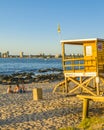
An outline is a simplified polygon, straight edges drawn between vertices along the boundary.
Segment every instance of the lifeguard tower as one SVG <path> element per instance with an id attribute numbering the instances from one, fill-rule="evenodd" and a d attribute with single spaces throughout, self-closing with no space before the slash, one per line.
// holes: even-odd
<path id="1" fill-rule="evenodd" d="M 95 96 L 103 94 L 104 88 L 104 39 L 94 38 L 92 39 L 88 39 L 70 40 L 63 40 L 61 41 L 62 49 L 62 63 L 65 80 L 60 83 L 57 85 L 55 87 L 53 91 L 55 94 L 55 92 L 63 94 L 72 94 L 77 92 L 78 95 L 78 92 L 86 94 Z M 78 54 L 75 52 L 77 54 L 71 54 L 69 53 L 77 47 L 77 48 L 81 47 L 82 49 L 80 54 Z"/>

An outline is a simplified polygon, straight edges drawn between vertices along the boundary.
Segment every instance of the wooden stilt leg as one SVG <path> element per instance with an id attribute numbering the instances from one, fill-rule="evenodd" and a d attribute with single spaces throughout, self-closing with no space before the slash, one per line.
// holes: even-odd
<path id="1" fill-rule="evenodd" d="M 65 85 L 66 93 L 68 93 L 68 86 L 67 77 L 65 77 Z"/>
<path id="2" fill-rule="evenodd" d="M 98 83 L 96 84 L 97 90 L 97 95 L 99 95 L 99 84 Z"/>
<path id="3" fill-rule="evenodd" d="M 99 89 L 99 77 L 96 77 L 96 82 L 97 94 L 98 96 L 100 94 Z"/>
<path id="4" fill-rule="evenodd" d="M 80 84 L 82 84 L 82 77 L 80 77 Z M 82 88 L 80 88 L 80 92 L 82 95 Z"/>
<path id="5" fill-rule="evenodd" d="M 89 103 L 89 99 L 83 99 L 83 121 L 87 116 L 88 118 L 88 111 Z"/>

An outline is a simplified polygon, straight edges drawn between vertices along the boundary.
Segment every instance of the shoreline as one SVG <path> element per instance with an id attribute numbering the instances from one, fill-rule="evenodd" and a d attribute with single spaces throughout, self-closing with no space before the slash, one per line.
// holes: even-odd
<path id="1" fill-rule="evenodd" d="M 37 83 L 25 84 L 26 88 L 27 88 L 27 92 L 22 94 L 19 93 L 15 94 L 7 94 L 6 91 L 8 85 L 0 85 L 0 100 L 1 98 L 0 107 L 0 117 L 1 115 L 0 122 L 0 129 L 4 129 L 13 130 L 17 129 L 24 130 L 28 129 L 29 130 L 56 130 L 63 127 L 69 126 L 73 126 L 75 127 L 81 122 L 82 118 L 82 101 L 80 100 L 75 96 L 69 96 L 69 97 L 62 95 L 53 94 L 52 91 L 55 85 L 61 81 L 55 81 L 55 82 L 48 83 L 50 82 L 44 83 Z M 90 116 L 95 114 L 97 116 L 101 116 L 104 111 L 100 109 L 103 108 L 104 108 L 104 103 L 99 103 L 91 102 L 90 107 Z M 43 99 L 37 101 L 33 100 L 33 94 L 32 92 L 34 88 L 42 88 L 43 94 Z"/>

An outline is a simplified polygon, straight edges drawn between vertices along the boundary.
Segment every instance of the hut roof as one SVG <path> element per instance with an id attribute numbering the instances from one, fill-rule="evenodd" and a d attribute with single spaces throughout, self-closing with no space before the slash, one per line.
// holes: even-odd
<path id="1" fill-rule="evenodd" d="M 62 40 L 59 42 L 66 44 L 80 45 L 83 45 L 83 43 L 87 42 L 91 43 L 89 42 L 96 41 L 100 41 L 98 42 L 103 41 L 104 41 L 104 39 L 98 38 L 91 38 L 89 39 L 81 39 L 67 40 Z"/>

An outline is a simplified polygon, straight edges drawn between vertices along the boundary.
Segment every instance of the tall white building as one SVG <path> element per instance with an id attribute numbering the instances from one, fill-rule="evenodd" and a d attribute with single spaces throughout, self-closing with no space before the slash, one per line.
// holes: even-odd
<path id="1" fill-rule="evenodd" d="M 23 58 L 23 52 L 20 52 L 20 58 Z"/>

